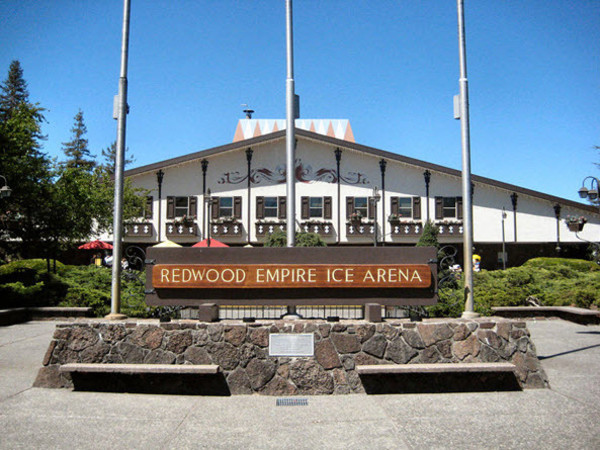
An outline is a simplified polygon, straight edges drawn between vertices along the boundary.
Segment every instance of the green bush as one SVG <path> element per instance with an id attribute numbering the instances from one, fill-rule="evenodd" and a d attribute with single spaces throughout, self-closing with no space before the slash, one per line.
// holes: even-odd
<path id="1" fill-rule="evenodd" d="M 295 247 L 326 247 L 326 244 L 318 234 L 307 232 L 298 232 L 295 236 Z M 287 235 L 285 231 L 279 230 L 275 230 L 266 240 L 264 244 L 265 247 L 287 247 Z"/>

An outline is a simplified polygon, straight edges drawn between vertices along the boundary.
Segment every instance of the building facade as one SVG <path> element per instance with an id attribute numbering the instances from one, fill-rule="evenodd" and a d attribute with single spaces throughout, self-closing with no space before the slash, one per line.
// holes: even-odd
<path id="1" fill-rule="evenodd" d="M 463 206 L 460 171 L 354 143 L 349 121 L 298 119 L 296 123 L 296 230 L 318 233 L 328 245 L 379 245 L 392 246 L 415 245 L 427 219 L 438 225 L 440 243 L 455 246 L 460 252 L 463 230 Z M 278 229 L 286 230 L 286 210 L 285 121 L 244 119 L 239 122 L 233 143 L 130 170 L 125 173 L 135 186 L 149 191 L 145 216 L 125 226 L 125 242 L 140 245 L 151 245 L 168 239 L 183 245 L 191 245 L 209 236 L 232 246 L 261 245 L 269 234 Z M 532 257 L 544 255 L 581 256 L 590 241 L 598 240 L 600 233 L 599 208 L 473 175 L 473 215 L 475 252 L 483 257 L 482 268 L 495 268 L 502 264 L 502 243 L 507 250 L 507 263 L 514 265 Z M 564 219 L 568 216 L 585 216 L 588 222 L 578 234 L 569 230 Z"/>

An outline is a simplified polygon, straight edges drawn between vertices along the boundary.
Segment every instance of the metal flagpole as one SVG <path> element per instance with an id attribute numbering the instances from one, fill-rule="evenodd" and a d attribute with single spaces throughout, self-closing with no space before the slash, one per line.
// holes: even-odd
<path id="1" fill-rule="evenodd" d="M 463 248 L 464 258 L 463 269 L 465 284 L 464 288 L 465 300 L 465 310 L 462 315 L 463 318 L 472 318 L 480 316 L 474 310 L 473 283 L 473 236 L 472 197 L 470 149 L 468 86 L 466 63 L 466 50 L 464 16 L 464 0 L 457 0 L 459 48 L 460 74 L 459 84 L 460 88 L 459 92 L 462 152 L 462 176 L 463 216 Z"/>
<path id="2" fill-rule="evenodd" d="M 115 183 L 114 206 L 112 282 L 111 291 L 111 312 L 106 318 L 113 319 L 122 319 L 127 316 L 120 313 L 121 301 L 120 297 L 121 291 L 120 279 L 121 271 L 123 206 L 123 172 L 125 147 L 126 119 L 128 110 L 127 99 L 127 72 L 130 14 L 130 0 L 124 0 L 120 77 L 119 82 L 117 127 L 117 140 L 115 162 Z"/>
<path id="3" fill-rule="evenodd" d="M 286 36 L 287 58 L 286 100 L 286 159 L 287 213 L 287 223 L 286 227 L 287 235 L 287 247 L 295 247 L 295 133 L 295 118 L 294 109 L 295 96 L 293 66 L 293 41 L 292 18 L 292 0 L 286 0 Z"/>

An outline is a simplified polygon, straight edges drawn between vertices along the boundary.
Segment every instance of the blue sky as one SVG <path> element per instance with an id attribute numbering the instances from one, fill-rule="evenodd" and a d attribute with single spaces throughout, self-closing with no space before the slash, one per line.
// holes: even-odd
<path id="1" fill-rule="evenodd" d="M 584 176 L 599 175 L 600 152 L 593 147 L 600 144 L 600 2 L 593 0 L 465 0 L 469 91 L 470 95 L 472 173 L 574 200 Z M 303 118 L 349 119 L 358 143 L 458 169 L 461 165 L 460 123 L 453 119 L 452 97 L 458 93 L 458 51 L 456 2 L 452 0 L 295 0 L 294 7 L 295 79 Z M 285 0 L 132 0 L 129 69 L 129 113 L 127 125 L 127 144 L 136 159 L 134 167 L 231 142 L 245 103 L 256 110 L 255 118 L 285 118 Z M 112 118 L 112 102 L 118 88 L 123 1 L 119 0 L 1 0 L 0 5 L 0 72 L 4 81 L 12 59 L 21 61 L 32 100 L 47 108 L 44 150 L 52 156 L 62 156 L 61 143 L 69 140 L 73 119 L 79 108 L 83 109 L 91 151 L 98 153 L 116 139 L 116 122 Z"/>

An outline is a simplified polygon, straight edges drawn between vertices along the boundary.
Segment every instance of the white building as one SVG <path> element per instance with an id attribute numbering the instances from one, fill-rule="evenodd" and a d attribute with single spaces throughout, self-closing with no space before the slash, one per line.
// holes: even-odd
<path id="1" fill-rule="evenodd" d="M 455 244 L 460 251 L 462 240 L 462 207 L 460 171 L 355 143 L 348 120 L 320 120 L 296 119 L 296 229 L 319 233 L 329 245 L 375 245 L 398 246 L 416 244 L 426 220 L 430 219 L 440 227 L 439 241 L 444 244 Z M 285 231 L 286 212 L 285 120 L 241 119 L 238 124 L 233 143 L 126 171 L 134 186 L 145 188 L 150 192 L 145 219 L 126 226 L 125 243 L 149 245 L 168 239 L 184 245 L 194 244 L 208 235 L 230 245 L 261 245 L 267 235 L 279 227 Z M 508 264 L 518 264 L 534 256 L 584 256 L 587 245 L 583 240 L 598 241 L 600 237 L 600 219 L 597 207 L 576 202 L 479 176 L 473 175 L 473 211 L 475 252 L 483 257 L 482 267 L 492 269 L 501 266 L 502 242 L 506 243 Z M 568 216 L 585 216 L 588 222 L 578 235 L 568 229 L 564 219 Z M 381 200 L 373 203 L 374 187 Z"/>

